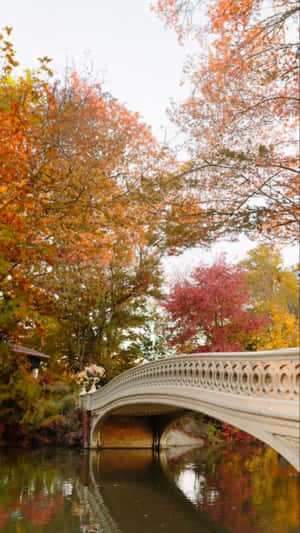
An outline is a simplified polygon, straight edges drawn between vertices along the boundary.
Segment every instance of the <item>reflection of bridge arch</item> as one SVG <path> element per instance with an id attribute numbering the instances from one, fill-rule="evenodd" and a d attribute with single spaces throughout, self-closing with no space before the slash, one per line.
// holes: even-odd
<path id="1" fill-rule="evenodd" d="M 114 447 L 113 443 L 105 441 L 104 437 L 108 427 L 111 435 L 116 436 L 115 447 L 151 447 L 162 432 L 171 415 L 180 410 L 190 410 L 203 413 L 242 429 L 274 448 L 299 470 L 299 352 L 297 348 L 278 351 L 202 354 L 168 358 L 134 368 L 120 375 L 102 389 L 93 393 L 80 395 L 80 406 L 91 413 L 90 433 L 88 445 L 92 447 Z"/>
<path id="2" fill-rule="evenodd" d="M 99 501 L 99 510 L 94 515 L 103 532 L 114 533 L 128 532 L 135 533 L 151 533 L 163 530 L 179 533 L 186 530 L 192 533 L 216 533 L 215 528 L 209 527 L 204 518 L 186 499 L 180 490 L 174 492 L 173 485 L 164 475 L 157 454 L 150 449 L 128 450 L 113 450 L 89 451 L 89 492 L 94 502 Z M 106 517 L 105 521 L 97 519 L 97 516 L 101 517 L 103 510 Z M 88 506 L 91 510 L 90 501 Z"/>
<path id="3" fill-rule="evenodd" d="M 121 530 L 115 519 L 110 512 L 104 500 L 94 477 L 94 473 L 91 462 L 93 458 L 92 453 L 83 457 L 83 463 L 85 463 L 85 476 L 84 483 L 78 483 L 77 490 L 80 497 L 81 506 L 89 517 L 89 521 L 101 531 L 108 533 L 121 533 Z"/>

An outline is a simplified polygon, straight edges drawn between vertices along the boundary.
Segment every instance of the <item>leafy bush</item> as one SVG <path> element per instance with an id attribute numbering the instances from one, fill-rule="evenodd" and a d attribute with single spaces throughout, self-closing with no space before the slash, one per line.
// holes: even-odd
<path id="1" fill-rule="evenodd" d="M 32 376 L 26 357 L 20 357 L 10 351 L 8 345 L 0 344 L 0 427 L 3 441 L 12 440 L 25 446 L 31 443 L 43 443 L 61 445 L 80 445 L 82 436 L 81 423 L 79 413 L 76 407 L 76 396 L 74 386 L 67 382 L 48 380 L 46 371 L 39 381 Z"/>

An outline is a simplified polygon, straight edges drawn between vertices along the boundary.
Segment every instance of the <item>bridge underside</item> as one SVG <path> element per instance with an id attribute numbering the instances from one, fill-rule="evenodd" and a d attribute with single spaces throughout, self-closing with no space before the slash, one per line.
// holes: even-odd
<path id="1" fill-rule="evenodd" d="M 91 448 L 150 448 L 154 449 L 161 446 L 161 439 L 164 432 L 172 422 L 182 416 L 185 411 L 178 407 L 168 406 L 157 404 L 136 404 L 119 407 L 105 416 L 98 421 L 92 434 Z"/>

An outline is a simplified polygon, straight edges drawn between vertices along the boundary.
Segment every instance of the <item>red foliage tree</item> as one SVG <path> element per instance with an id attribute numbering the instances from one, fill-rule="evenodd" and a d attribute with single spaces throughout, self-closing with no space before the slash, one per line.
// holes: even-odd
<path id="1" fill-rule="evenodd" d="M 256 332 L 261 332 L 268 324 L 266 316 L 255 314 L 251 309 L 244 271 L 234 266 L 227 264 L 223 257 L 212 265 L 213 266 L 199 265 L 192 274 L 191 279 L 174 285 L 164 306 L 170 314 L 175 326 L 171 328 L 173 335 L 171 343 L 180 350 L 191 352 L 201 351 L 214 352 L 243 350 L 251 336 Z"/>

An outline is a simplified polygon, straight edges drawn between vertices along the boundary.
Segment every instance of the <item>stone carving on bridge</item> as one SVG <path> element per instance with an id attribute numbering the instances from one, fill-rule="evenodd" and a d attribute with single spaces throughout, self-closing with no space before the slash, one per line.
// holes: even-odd
<path id="1" fill-rule="evenodd" d="M 270 360 L 270 354 L 264 359 L 257 360 L 257 355 L 251 352 L 246 355 L 253 358 L 246 360 L 241 360 L 241 354 L 236 354 L 234 358 L 228 360 L 231 354 L 211 354 L 211 359 L 206 355 L 194 355 L 162 360 L 156 363 L 138 367 L 120 376 L 111 382 L 111 386 L 119 386 L 134 385 L 138 387 L 150 385 L 152 386 L 169 385 L 194 387 L 245 396 L 266 397 L 295 400 L 299 397 L 300 377 L 300 360 L 283 359 L 279 360 Z"/>

